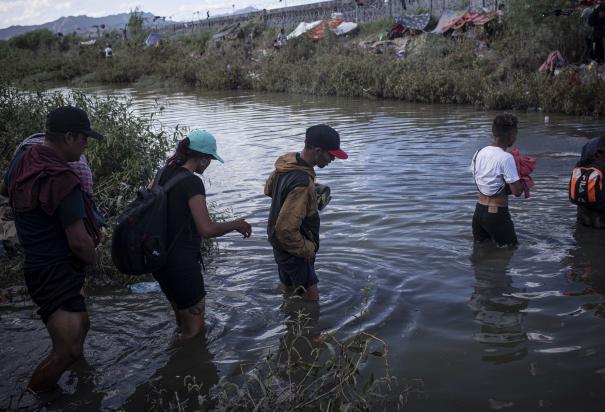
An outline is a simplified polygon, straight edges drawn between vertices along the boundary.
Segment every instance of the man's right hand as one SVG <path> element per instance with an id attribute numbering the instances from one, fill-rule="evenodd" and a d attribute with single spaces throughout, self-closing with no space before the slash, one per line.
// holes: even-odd
<path id="1" fill-rule="evenodd" d="M 308 240 L 306 241 L 309 242 L 312 244 L 313 244 L 313 248 L 307 251 L 303 257 L 305 261 L 310 263 L 314 261 L 315 260 L 316 252 L 316 245 L 312 242 Z"/>

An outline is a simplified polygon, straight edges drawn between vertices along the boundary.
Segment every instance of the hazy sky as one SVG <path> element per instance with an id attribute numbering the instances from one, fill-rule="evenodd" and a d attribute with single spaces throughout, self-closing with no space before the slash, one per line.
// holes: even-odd
<path id="1" fill-rule="evenodd" d="M 210 0 L 177 0 L 173 1 L 161 0 L 105 0 L 101 1 L 81 0 L 0 0 L 0 29 L 14 25 L 35 25 L 53 21 L 63 16 L 87 15 L 93 17 L 99 17 L 114 14 L 128 12 L 138 6 L 140 10 L 169 18 L 176 21 L 189 20 L 198 16 L 195 12 L 199 11 L 200 18 L 205 17 L 207 9 L 211 15 L 228 13 L 235 10 L 251 6 L 261 9 L 312 3 L 319 0 L 282 0 L 281 4 L 278 0 L 230 0 L 226 1 Z"/>

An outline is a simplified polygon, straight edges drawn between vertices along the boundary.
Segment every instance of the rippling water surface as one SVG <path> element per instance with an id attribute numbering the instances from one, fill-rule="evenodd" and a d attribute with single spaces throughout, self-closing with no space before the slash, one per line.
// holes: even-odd
<path id="1" fill-rule="evenodd" d="M 241 365 L 253 364 L 274 347 L 285 331 L 282 297 L 274 291 L 279 278 L 264 231 L 270 203 L 262 188 L 279 154 L 302 149 L 305 128 L 315 123 L 329 123 L 341 133 L 342 146 L 351 157 L 318 171 L 318 181 L 332 187 L 332 201 L 322 215 L 321 247 L 316 263 L 321 296 L 318 329 L 347 337 L 362 329 L 377 335 L 389 343 L 391 372 L 401 381 L 422 380 L 425 392 L 409 399 L 408 410 L 455 411 L 512 410 L 603 411 L 605 380 L 605 233 L 575 227 L 575 211 L 566 198 L 567 176 L 587 138 L 603 133 L 601 122 L 553 115 L 547 125 L 540 114 L 519 114 L 521 126 L 517 145 L 523 153 L 538 158 L 531 198 L 511 200 L 511 211 L 521 245 L 515 252 L 473 247 L 470 227 L 476 192 L 468 167 L 474 151 L 488 143 L 493 114 L 466 107 L 415 105 L 396 102 L 277 95 L 221 94 L 126 89 L 110 93 L 132 97 L 137 112 L 149 113 L 165 107 L 156 117 L 166 126 L 204 127 L 216 135 L 225 165 L 213 164 L 205 174 L 207 199 L 234 216 L 247 218 L 255 232 L 249 241 L 231 234 L 220 239 L 206 274 L 208 331 L 204 342 L 177 348 L 171 343 L 175 332 L 171 310 L 161 294 L 131 295 L 122 290 L 95 291 L 88 301 L 92 326 L 85 348 L 87 363 L 82 362 L 60 381 L 65 391 L 60 409 L 140 409 L 152 385 L 178 386 L 186 374 L 197 374 L 209 385 L 239 373 Z M 34 366 L 51 345 L 41 322 L 32 318 L 33 306 L 27 302 L 2 308 L 0 361 L 4 378 L 0 383 L 2 402 L 25 385 Z"/>

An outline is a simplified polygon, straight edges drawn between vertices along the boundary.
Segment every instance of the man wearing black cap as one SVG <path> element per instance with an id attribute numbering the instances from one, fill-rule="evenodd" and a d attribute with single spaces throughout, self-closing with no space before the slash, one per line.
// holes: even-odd
<path id="1" fill-rule="evenodd" d="M 314 167 L 324 168 L 336 158 L 345 159 L 349 156 L 340 149 L 340 135 L 328 125 L 316 125 L 307 129 L 304 150 L 299 153 L 288 153 L 278 158 L 275 164 L 275 170 L 266 182 L 264 193 L 272 198 L 267 230 L 269 240 L 272 245 L 282 288 L 285 293 L 295 292 L 305 299 L 313 301 L 320 300 L 317 286 L 318 280 L 314 267 L 315 255 L 319 247 L 319 233 L 320 221 L 315 183 Z"/>
<path id="2" fill-rule="evenodd" d="M 25 253 L 24 270 L 26 286 L 51 337 L 53 346 L 49 355 L 36 367 L 27 390 L 37 393 L 49 390 L 54 387 L 64 371 L 81 356 L 85 337 L 90 326 L 84 299 L 81 293 L 85 278 L 84 266 L 95 262 L 95 244 L 99 239 L 98 230 L 82 192 L 80 180 L 68 163 L 78 161 L 86 148 L 89 136 L 100 140 L 102 135 L 91 129 L 90 122 L 86 113 L 78 108 L 67 106 L 52 110 L 47 117 L 44 143 L 25 147 L 17 152 L 10 164 L 0 188 L 0 193 L 9 197 L 9 203 L 15 213 L 15 224 L 19 240 Z"/>

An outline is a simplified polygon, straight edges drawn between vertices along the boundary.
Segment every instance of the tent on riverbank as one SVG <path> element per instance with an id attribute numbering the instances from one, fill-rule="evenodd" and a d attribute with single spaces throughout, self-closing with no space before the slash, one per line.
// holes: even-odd
<path id="1" fill-rule="evenodd" d="M 298 37 L 304 34 L 310 38 L 316 40 L 324 38 L 329 30 L 336 34 L 338 36 L 348 34 L 354 32 L 359 26 L 353 22 L 346 22 L 340 18 L 315 21 L 310 23 L 302 22 L 297 26 L 295 30 L 288 34 L 287 39 L 290 39 Z"/>
<path id="2" fill-rule="evenodd" d="M 405 15 L 397 17 L 395 23 L 388 33 L 387 38 L 390 40 L 392 40 L 399 37 L 403 37 L 406 33 L 414 34 L 417 32 L 422 32 L 426 28 L 429 23 L 430 19 L 430 14 L 420 14 L 416 15 Z"/>
<path id="3" fill-rule="evenodd" d="M 435 33 L 444 34 L 451 30 L 454 31 L 462 30 L 466 27 L 479 26 L 483 26 L 497 17 L 497 12 L 484 13 L 451 11 L 445 11 L 439 21 L 437 28 L 432 31 Z"/>
<path id="4" fill-rule="evenodd" d="M 161 40 L 160 35 L 156 32 L 151 32 L 147 37 L 144 43 L 146 49 L 147 48 L 152 47 L 156 47 L 156 48 L 160 46 L 160 42 Z"/>
<path id="5" fill-rule="evenodd" d="M 436 27 L 432 32 L 436 34 L 442 34 L 445 32 L 444 27 L 450 22 L 463 16 L 465 13 L 464 11 L 444 10 L 440 18 Z"/>
<path id="6" fill-rule="evenodd" d="M 238 22 L 223 27 L 216 33 L 211 37 L 211 40 L 223 40 L 221 39 L 232 40 L 237 39 L 241 32 L 240 23 Z"/>
<path id="7" fill-rule="evenodd" d="M 290 40 L 290 39 L 298 37 L 321 24 L 323 22 L 320 20 L 308 23 L 306 22 L 302 22 L 296 27 L 294 31 L 287 35 L 287 39 Z"/>

